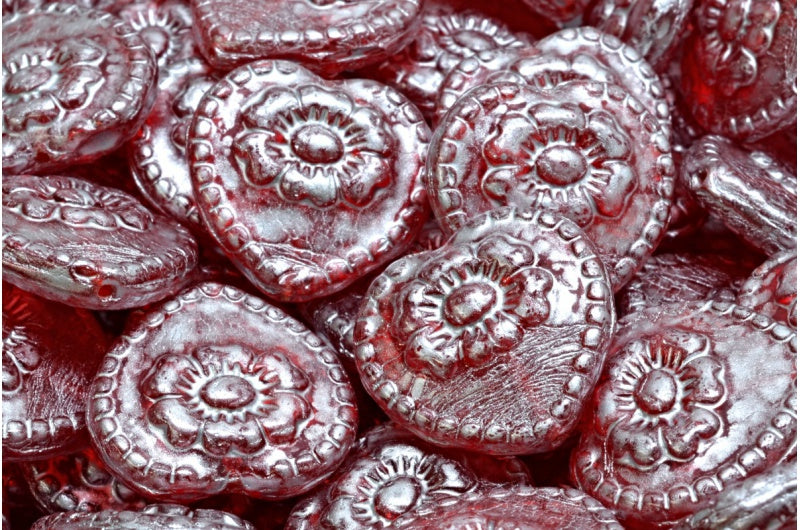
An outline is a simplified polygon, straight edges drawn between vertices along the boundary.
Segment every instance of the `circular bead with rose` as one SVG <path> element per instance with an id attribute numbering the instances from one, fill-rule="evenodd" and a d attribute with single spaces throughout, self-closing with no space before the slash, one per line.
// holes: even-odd
<path id="1" fill-rule="evenodd" d="M 554 211 L 575 221 L 596 243 L 616 291 L 626 283 L 653 250 L 665 231 L 675 171 L 668 140 L 658 121 L 629 93 L 618 86 L 576 79 L 545 90 L 508 82 L 480 86 L 469 92 L 456 102 L 439 127 L 432 143 L 428 160 L 427 184 L 434 213 L 444 229 L 450 234 L 464 224 L 469 216 L 504 205 Z"/>
<path id="2" fill-rule="evenodd" d="M 357 79 L 325 80 L 298 65 L 285 61 L 259 61 L 232 71 L 204 94 L 190 129 L 188 154 L 197 202 L 202 219 L 229 258 L 255 286 L 270 297 L 298 303 L 336 293 L 409 248 L 425 220 L 426 200 L 422 176 L 430 131 L 417 109 L 400 93 L 374 81 Z"/>
<path id="3" fill-rule="evenodd" d="M 439 249 L 410 255 L 393 263 L 372 283 L 354 328 L 357 367 L 364 387 L 391 418 L 424 439 L 440 445 L 501 455 L 547 452 L 562 443 L 573 428 L 598 372 L 616 320 L 607 275 L 589 240 L 573 222 L 554 214 L 502 208 L 475 216 Z"/>
<path id="4" fill-rule="evenodd" d="M 220 493 L 243 493 L 265 499 L 277 499 L 302 494 L 328 476 L 341 462 L 355 436 L 357 417 L 352 389 L 335 353 L 299 323 L 278 309 L 235 288 L 205 282 L 140 315 L 106 357 L 92 387 L 90 431 L 105 462 L 113 472 L 127 476 L 133 489 L 152 498 L 194 500 Z M 129 447 L 134 452 L 123 457 Z"/>
<path id="5" fill-rule="evenodd" d="M 13 13 L 3 20 L 2 98 L 3 102 L 3 169 L 9 173 L 50 173 L 74 164 L 87 163 L 115 150 L 136 132 L 152 103 L 157 68 L 150 50 L 133 29 L 108 13 L 67 4 L 54 3 L 43 7 Z"/>
<path id="6" fill-rule="evenodd" d="M 717 300 L 647 307 L 622 319 L 594 395 L 589 413 L 594 420 L 586 426 L 572 458 L 572 472 L 582 489 L 594 492 L 596 498 L 619 514 L 620 520 L 634 526 L 672 523 L 706 506 L 710 506 L 733 485 L 793 457 L 796 434 L 796 337 L 794 330 L 750 309 Z"/>

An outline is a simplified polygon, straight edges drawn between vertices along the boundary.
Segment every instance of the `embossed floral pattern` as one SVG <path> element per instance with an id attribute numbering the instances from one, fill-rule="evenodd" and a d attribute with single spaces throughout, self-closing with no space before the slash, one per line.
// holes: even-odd
<path id="1" fill-rule="evenodd" d="M 526 327 L 536 326 L 546 320 L 551 310 L 547 295 L 554 284 L 550 272 L 536 266 L 537 257 L 530 245 L 505 235 L 492 235 L 476 245 L 456 246 L 438 266 L 426 268 L 420 276 L 405 287 L 399 297 L 396 328 L 401 340 L 405 341 L 405 359 L 408 366 L 443 379 L 450 376 L 461 366 L 481 366 L 496 353 L 509 350 L 521 342 Z"/>
<path id="2" fill-rule="evenodd" d="M 262 449 L 268 441 L 274 445 L 289 442 L 296 438 L 300 423 L 311 415 L 311 407 L 305 396 L 311 387 L 308 377 L 277 353 L 255 353 L 239 348 L 221 348 L 205 347 L 188 354 L 167 353 L 158 358 L 142 383 L 142 393 L 154 401 L 147 412 L 150 424 L 163 432 L 170 444 L 179 449 L 200 446 L 210 453 L 222 456 L 232 453 L 253 454 Z"/>
<path id="3" fill-rule="evenodd" d="M 445 53 L 439 56 L 437 60 L 437 65 L 444 73 L 450 70 L 462 59 L 489 50 L 517 47 L 521 47 L 525 44 L 504 28 L 491 19 L 474 13 L 447 13 L 449 14 L 430 15 L 426 17 L 425 24 L 432 34 L 434 38 Z"/>
<path id="4" fill-rule="evenodd" d="M 776 0 L 754 0 L 750 2 L 727 2 L 723 0 L 714 0 L 703 4 L 704 8 L 700 17 L 703 30 L 705 52 L 698 54 L 704 60 L 708 75 L 707 81 L 718 86 L 722 94 L 730 96 L 739 89 L 754 84 L 758 73 L 758 57 L 767 52 L 771 46 L 781 9 L 780 2 Z"/>
<path id="5" fill-rule="evenodd" d="M 23 326 L 15 326 L 8 328 L 4 327 L 3 332 L 2 355 L 2 392 L 4 396 L 9 396 L 17 393 L 22 387 L 26 376 L 34 371 L 39 365 L 40 357 L 34 348 L 30 347 L 31 341 Z"/>
<path id="6" fill-rule="evenodd" d="M 703 335 L 674 330 L 664 335 L 630 342 L 625 348 L 618 375 L 611 382 L 611 392 L 606 395 L 606 406 L 601 406 L 598 413 L 601 423 L 612 414 L 617 416 L 611 427 L 609 436 L 612 455 L 617 464 L 648 471 L 665 462 L 684 462 L 693 459 L 723 428 L 723 421 L 717 410 L 724 402 L 727 396 L 722 363 L 713 356 L 709 339 Z"/>
<path id="7" fill-rule="evenodd" d="M 348 521 L 355 528 L 383 528 L 389 526 L 396 519 L 404 514 L 412 511 L 425 502 L 443 498 L 459 496 L 475 488 L 476 480 L 454 461 L 434 454 L 425 454 L 418 450 L 406 446 L 392 448 L 382 455 L 371 456 L 360 460 L 337 487 L 337 495 L 326 512 L 329 517 L 333 514 Z"/>
<path id="8" fill-rule="evenodd" d="M 629 138 L 613 116 L 604 110 L 583 111 L 579 106 L 570 104 L 556 105 L 543 103 L 534 105 L 526 112 L 507 112 L 486 142 L 483 151 L 488 167 L 480 182 L 482 193 L 499 205 L 520 203 L 533 208 L 560 208 L 580 226 L 587 226 L 597 214 L 613 218 L 621 214 L 636 186 L 634 171 L 628 162 L 632 151 Z"/>
<path id="9" fill-rule="evenodd" d="M 101 68 L 106 56 L 104 49 L 90 39 L 69 38 L 55 44 L 49 43 L 47 47 L 30 47 L 17 50 L 8 57 L 4 57 L 2 73 L 3 85 L 4 122 L 8 131 L 22 131 L 31 126 L 42 125 L 55 121 L 65 113 L 85 107 L 91 100 L 94 94 L 105 80 Z"/>
<path id="10" fill-rule="evenodd" d="M 241 174 L 248 183 L 257 187 L 273 186 L 285 200 L 292 202 L 310 202 L 316 206 L 325 207 L 340 203 L 361 207 L 369 203 L 377 189 L 388 186 L 392 179 L 391 160 L 394 142 L 382 116 L 371 108 L 357 104 L 344 91 L 311 85 L 294 88 L 277 87 L 266 90 L 242 111 L 243 132 L 235 139 L 234 152 Z"/>
<path id="11" fill-rule="evenodd" d="M 167 3 L 160 5 L 135 4 L 121 12 L 121 16 L 147 43 L 152 50 L 160 67 L 190 55 L 192 39 L 191 34 L 191 13 L 189 7 L 179 3 Z"/>
<path id="12" fill-rule="evenodd" d="M 48 221 L 57 219 L 71 226 L 90 226 L 95 229 L 108 230 L 125 229 L 138 232 L 148 229 L 154 220 L 152 214 L 131 197 L 118 191 L 89 185 L 77 180 L 72 181 L 73 186 L 51 186 L 43 179 L 37 179 L 36 184 L 30 187 L 16 186 L 3 195 L 3 207 L 21 214 L 31 221 Z"/>

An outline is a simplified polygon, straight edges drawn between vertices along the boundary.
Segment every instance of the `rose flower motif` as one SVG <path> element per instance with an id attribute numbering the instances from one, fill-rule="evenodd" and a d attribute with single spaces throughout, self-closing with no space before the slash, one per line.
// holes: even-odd
<path id="1" fill-rule="evenodd" d="M 487 170 L 480 183 L 483 194 L 500 205 L 514 205 L 558 210 L 583 227 L 589 224 L 597 214 L 612 218 L 621 214 L 636 186 L 634 171 L 628 162 L 632 152 L 628 137 L 612 115 L 602 110 L 583 111 L 579 106 L 570 104 L 556 105 L 541 103 L 532 106 L 527 113 L 511 112 L 504 115 L 484 145 L 484 157 L 487 163 Z"/>
<path id="2" fill-rule="evenodd" d="M 254 187 L 274 186 L 283 199 L 292 202 L 309 202 L 321 208 L 341 203 L 361 208 L 369 203 L 377 189 L 390 185 L 393 171 L 391 160 L 394 142 L 390 132 L 386 129 L 383 117 L 373 109 L 356 104 L 346 92 L 313 85 L 294 88 L 278 87 L 267 90 L 242 112 L 243 131 L 234 142 L 233 150 L 243 178 Z"/>
<path id="3" fill-rule="evenodd" d="M 751 2 L 727 2 L 716 0 L 705 4 L 700 18 L 703 28 L 705 52 L 699 55 L 706 63 L 709 82 L 718 85 L 724 95 L 731 96 L 740 88 L 751 85 L 757 79 L 758 69 L 758 57 L 769 51 L 782 7 L 778 0 L 755 0 Z"/>
<path id="4" fill-rule="evenodd" d="M 188 354 L 167 353 L 158 358 L 142 383 L 142 393 L 154 401 L 148 410 L 148 418 L 152 426 L 163 430 L 169 443 L 180 450 L 200 445 L 211 454 L 224 456 L 234 452 L 252 454 L 263 448 L 268 440 L 272 445 L 290 442 L 296 438 L 299 424 L 310 416 L 312 409 L 305 396 L 310 387 L 309 378 L 277 353 L 256 354 L 239 348 L 222 350 L 208 346 Z"/>
<path id="5" fill-rule="evenodd" d="M 665 462 L 687 462 L 701 452 L 703 442 L 707 442 L 723 430 L 722 419 L 716 411 L 725 401 L 726 395 L 723 365 L 711 354 L 709 338 L 698 334 L 673 331 L 662 337 L 633 341 L 626 346 L 618 376 L 611 379 L 611 389 L 598 409 L 598 422 L 613 421 L 609 433 L 611 451 L 616 463 L 643 471 L 652 469 Z M 608 419 L 613 413 L 614 419 Z"/>
<path id="6" fill-rule="evenodd" d="M 537 259 L 534 251 L 527 243 L 502 235 L 487 236 L 478 246 L 464 245 L 456 247 L 445 256 L 444 265 L 429 266 L 405 288 L 398 298 L 395 327 L 400 339 L 405 342 L 405 361 L 408 366 L 443 379 L 453 375 L 461 366 L 482 366 L 496 353 L 510 350 L 521 342 L 526 328 L 538 325 L 546 320 L 551 310 L 547 295 L 554 284 L 549 272 L 534 265 Z"/>
<path id="7" fill-rule="evenodd" d="M 3 84 L 4 124 L 10 131 L 20 131 L 26 129 L 30 122 L 41 125 L 54 121 L 64 113 L 84 106 L 95 91 L 105 81 L 100 67 L 106 56 L 105 51 L 89 39 L 69 38 L 54 46 L 25 48 L 4 59 L 2 74 Z"/>
<path id="8" fill-rule="evenodd" d="M 366 456 L 358 461 L 339 481 L 333 490 L 334 499 L 321 517 L 322 521 L 337 521 L 336 527 L 375 529 L 389 527 L 394 520 L 428 502 L 459 496 L 476 488 L 478 482 L 473 475 L 457 462 L 435 454 L 427 454 L 413 446 L 391 446 L 380 454 Z"/>

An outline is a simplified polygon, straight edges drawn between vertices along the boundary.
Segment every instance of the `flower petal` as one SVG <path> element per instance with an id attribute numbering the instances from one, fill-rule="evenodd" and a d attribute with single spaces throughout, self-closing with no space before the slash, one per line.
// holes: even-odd
<path id="1" fill-rule="evenodd" d="M 140 385 L 141 392 L 148 397 L 155 399 L 167 395 L 176 395 L 182 393 L 179 383 L 181 378 L 193 373 L 201 373 L 201 369 L 194 360 L 185 355 L 177 354 L 165 354 L 158 358 L 152 366 Z"/>
<path id="2" fill-rule="evenodd" d="M 483 364 L 490 358 L 494 348 L 487 333 L 477 330 L 469 335 L 465 333 L 460 342 L 462 350 L 462 358 L 467 365 L 474 366 L 479 366 Z"/>
<path id="3" fill-rule="evenodd" d="M 239 167 L 239 172 L 248 183 L 256 187 L 267 186 L 287 170 L 287 163 L 276 149 L 269 146 L 266 133 L 255 132 L 244 136 L 238 141 L 233 144 L 233 153 Z"/>
<path id="4" fill-rule="evenodd" d="M 515 269 L 524 265 L 528 265 L 533 263 L 535 257 L 533 251 L 529 245 L 517 240 L 515 241 L 504 235 L 499 234 L 486 237 L 479 245 L 477 251 L 477 256 L 482 259 L 490 259 L 496 261 L 499 265 Z"/>
<path id="5" fill-rule="evenodd" d="M 202 436 L 204 447 L 211 453 L 217 455 L 227 455 L 233 447 L 246 454 L 254 453 L 264 446 L 265 442 L 262 430 L 254 418 L 242 422 L 238 421 L 231 423 L 224 421 L 206 421 Z"/>
<path id="6" fill-rule="evenodd" d="M 688 388 L 690 389 L 690 398 L 693 402 L 711 404 L 720 400 L 725 392 L 723 376 L 723 368 L 717 359 L 707 356 L 703 356 L 695 359 L 690 362 L 685 366 L 680 375 L 682 380 L 689 380 Z"/>
<path id="7" fill-rule="evenodd" d="M 535 130 L 534 125 L 528 117 L 518 113 L 510 113 L 505 115 L 497 125 L 497 131 L 484 145 L 484 155 L 488 163 L 494 166 L 510 165 L 519 166 L 521 161 L 528 158 L 526 152 L 523 147 Z"/>
<path id="8" fill-rule="evenodd" d="M 509 201 L 509 196 L 518 183 L 515 170 L 505 167 L 490 168 L 481 180 L 481 188 L 483 193 L 488 197 L 502 204 L 507 204 Z"/>
<path id="9" fill-rule="evenodd" d="M 89 96 L 91 85 L 97 84 L 103 80 L 102 74 L 94 67 L 79 65 L 67 68 L 63 72 L 64 78 L 55 96 L 65 108 L 70 109 L 78 108 L 86 102 Z"/>
<path id="10" fill-rule="evenodd" d="M 560 104 L 556 105 L 547 103 L 541 103 L 531 107 L 529 114 L 533 120 L 534 126 L 537 130 L 538 134 L 542 134 L 551 129 L 556 130 L 562 128 L 581 130 L 586 129 L 586 116 L 579 106 L 574 104 Z M 537 138 L 543 144 L 548 144 L 548 138 L 544 136 Z"/>
<path id="11" fill-rule="evenodd" d="M 300 108 L 300 103 L 294 90 L 282 87 L 274 87 L 267 90 L 258 98 L 246 107 L 241 112 L 243 123 L 250 127 L 256 127 L 269 130 L 273 129 L 278 116 L 285 115 L 294 110 Z"/>
<path id="12" fill-rule="evenodd" d="M 310 385 L 309 377 L 304 373 L 281 354 L 276 352 L 264 352 L 253 364 L 252 370 L 262 382 L 270 385 L 270 387 L 274 385 L 284 389 L 304 390 Z"/>
<path id="13" fill-rule="evenodd" d="M 514 289 L 507 294 L 516 298 L 514 312 L 519 317 L 521 326 L 535 326 L 541 324 L 549 317 L 551 308 L 547 296 L 553 285 L 553 280 L 549 273 L 538 267 L 528 267 L 520 270 L 508 279 L 516 284 Z"/>
<path id="14" fill-rule="evenodd" d="M 658 433 L 654 431 L 644 431 L 634 428 L 629 428 L 618 426 L 613 431 L 610 438 L 611 450 L 615 456 L 618 463 L 626 463 L 635 467 L 647 468 L 655 464 L 662 458 L 663 452 L 661 445 L 658 440 Z"/>
<path id="15" fill-rule="evenodd" d="M 322 118 L 324 112 L 329 117 L 334 117 L 338 115 L 342 117 L 349 117 L 354 109 L 354 104 L 350 96 L 342 90 L 337 88 L 330 89 L 324 88 L 318 85 L 306 85 L 298 89 L 299 100 L 311 119 Z"/>
<path id="16" fill-rule="evenodd" d="M 443 379 L 451 375 L 455 370 L 455 365 L 459 356 L 459 350 L 457 342 L 453 336 L 448 341 L 437 338 L 431 339 L 432 329 L 425 327 L 416 332 L 407 343 L 404 351 L 406 365 L 413 370 L 427 373 Z"/>
<path id="17" fill-rule="evenodd" d="M 37 124 L 46 124 L 59 117 L 60 111 L 51 96 L 46 95 L 27 101 L 21 101 L 9 104 L 4 104 L 3 112 L 6 123 L 9 130 L 16 131 L 22 130 L 28 128 L 30 122 Z"/>
<path id="18" fill-rule="evenodd" d="M 697 453 L 700 440 L 711 438 L 721 429 L 721 421 L 717 414 L 704 408 L 696 407 L 689 413 L 679 414 L 675 419 L 674 423 L 664 427 L 664 437 L 670 454 L 681 460 L 689 459 Z"/>
<path id="19" fill-rule="evenodd" d="M 598 192 L 592 193 L 592 196 L 599 212 L 603 215 L 609 217 L 616 217 L 622 212 L 630 196 L 636 188 L 636 183 L 634 174 L 632 168 L 624 162 L 610 161 L 603 164 L 605 170 L 610 172 L 607 185 Z"/>
<path id="20" fill-rule="evenodd" d="M 370 202 L 374 195 L 376 188 L 381 188 L 390 184 L 392 173 L 385 159 L 370 152 L 362 152 L 363 165 L 353 172 L 342 171 L 339 176 L 343 198 L 355 206 L 362 206 Z"/>
<path id="21" fill-rule="evenodd" d="M 212 367 L 215 373 L 223 372 L 226 367 L 231 367 L 238 364 L 245 372 L 252 363 L 253 359 L 253 355 L 251 351 L 245 348 L 237 347 L 224 347 L 205 346 L 197 349 L 194 355 L 199 363 L 205 367 Z"/>
<path id="22" fill-rule="evenodd" d="M 384 120 L 378 113 L 371 109 L 364 107 L 358 107 L 351 115 L 354 124 L 347 130 L 348 134 L 355 133 L 350 139 L 349 144 L 354 146 L 358 146 L 362 154 L 365 151 L 384 156 L 389 156 L 394 152 L 395 141 L 393 137 L 384 125 Z"/>
<path id="23" fill-rule="evenodd" d="M 625 160 L 631 152 L 631 148 L 629 136 L 619 125 L 616 120 L 611 114 L 604 110 L 596 110 L 589 113 L 587 128 L 594 133 L 595 138 L 603 148 L 604 154 L 603 160 Z"/>
<path id="24" fill-rule="evenodd" d="M 312 411 L 310 404 L 302 396 L 287 390 L 273 392 L 269 405 L 262 410 L 259 421 L 267 437 L 271 443 L 284 443 L 292 440 L 296 437 L 298 424 L 308 418 Z"/>
<path id="25" fill-rule="evenodd" d="M 428 324 L 436 312 L 437 303 L 432 297 L 431 288 L 428 284 L 415 280 L 405 287 L 401 295 L 396 299 L 393 325 L 403 339 Z"/>
<path id="26" fill-rule="evenodd" d="M 495 346 L 494 350 L 499 350 L 503 351 L 513 348 L 522 340 L 523 332 L 516 320 L 501 311 L 497 313 L 495 319 L 487 319 L 486 324 L 489 332 L 489 336 Z"/>
<path id="27" fill-rule="evenodd" d="M 298 202 L 308 199 L 317 206 L 329 206 L 335 203 L 337 195 L 337 181 L 335 177 L 321 168 L 315 168 L 312 175 L 307 175 L 296 167 L 291 167 L 284 172 L 283 177 L 280 181 L 280 190 L 287 200 Z"/>
<path id="28" fill-rule="evenodd" d="M 157 427 L 165 427 L 167 438 L 174 447 L 181 449 L 191 447 L 197 439 L 201 423 L 184 405 L 182 399 L 167 398 L 157 401 L 148 411 L 148 418 L 151 424 Z"/>

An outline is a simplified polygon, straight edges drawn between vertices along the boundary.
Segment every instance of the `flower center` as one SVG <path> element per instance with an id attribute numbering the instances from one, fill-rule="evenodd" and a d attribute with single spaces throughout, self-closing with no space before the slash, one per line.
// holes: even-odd
<path id="1" fill-rule="evenodd" d="M 307 162 L 315 164 L 328 164 L 338 160 L 344 155 L 344 147 L 340 138 L 334 133 L 327 128 L 317 124 L 310 124 L 302 127 L 294 134 L 291 140 L 291 146 L 296 155 Z"/>
<path id="2" fill-rule="evenodd" d="M 7 91 L 12 94 L 19 94 L 29 92 L 46 83 L 50 78 L 52 74 L 51 70 L 45 66 L 41 65 L 33 65 L 22 69 L 11 75 L 6 87 Z"/>
<path id="3" fill-rule="evenodd" d="M 200 392 L 201 399 L 214 408 L 222 408 L 231 410 L 240 408 L 250 403 L 255 399 L 256 395 L 255 391 L 248 381 L 241 377 L 232 375 L 225 375 L 213 379 L 204 385 Z"/>
<path id="4" fill-rule="evenodd" d="M 457 33 L 452 37 L 455 43 L 464 48 L 476 52 L 485 51 L 495 47 L 494 41 L 482 33 L 470 30 L 464 30 Z"/>
<path id="5" fill-rule="evenodd" d="M 586 160 L 583 155 L 570 146 L 557 145 L 546 148 L 538 157 L 535 164 L 536 171 L 540 178 L 555 185 L 564 186 L 578 181 L 584 177 L 588 169 Z"/>
<path id="6" fill-rule="evenodd" d="M 417 504 L 421 491 L 418 481 L 410 477 L 402 476 L 393 479 L 381 486 L 375 496 L 375 508 L 378 514 L 382 517 L 389 520 L 393 520 L 405 513 Z"/>
<path id="7" fill-rule="evenodd" d="M 646 374 L 637 387 L 634 392 L 634 397 L 636 402 L 642 409 L 651 414 L 662 414 L 672 409 L 678 396 L 678 387 L 671 372 L 661 369 L 656 369 Z"/>
<path id="8" fill-rule="evenodd" d="M 444 312 L 446 319 L 454 325 L 463 326 L 473 323 L 480 319 L 496 302 L 496 294 L 495 290 L 492 286 L 482 282 L 475 282 L 460 286 L 454 290 L 447 298 L 444 305 Z"/>
<path id="9" fill-rule="evenodd" d="M 169 48 L 170 40 L 170 35 L 162 28 L 158 26 L 148 26 L 140 30 L 139 34 L 150 47 L 157 58 L 161 58 Z"/>

